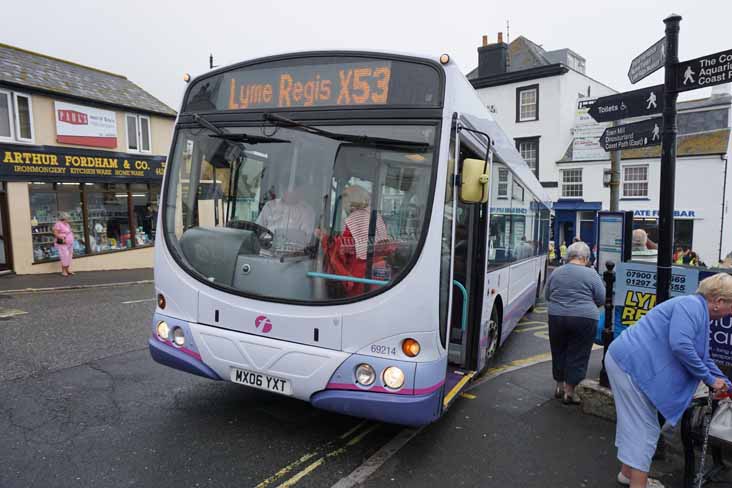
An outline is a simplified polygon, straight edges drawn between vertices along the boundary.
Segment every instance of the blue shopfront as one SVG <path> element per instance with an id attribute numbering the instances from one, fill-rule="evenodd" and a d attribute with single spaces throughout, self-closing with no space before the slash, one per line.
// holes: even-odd
<path id="1" fill-rule="evenodd" d="M 561 199 L 553 203 L 554 215 L 553 233 L 555 245 L 559 247 L 563 241 L 568 245 L 571 244 L 574 238 L 578 237 L 592 248 L 594 247 L 596 239 L 596 232 L 597 212 L 601 210 L 602 206 L 602 202 L 586 202 L 582 200 L 574 199 Z"/>

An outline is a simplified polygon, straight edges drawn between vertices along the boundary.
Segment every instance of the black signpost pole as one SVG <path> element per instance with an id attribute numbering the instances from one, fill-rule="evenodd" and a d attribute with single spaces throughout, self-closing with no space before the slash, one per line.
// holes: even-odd
<path id="1" fill-rule="evenodd" d="M 678 44 L 681 16 L 674 14 L 664 19 L 666 35 L 665 83 L 664 98 L 659 206 L 659 234 L 657 272 L 657 287 L 656 291 L 657 303 L 661 303 L 669 298 L 669 290 L 671 281 L 674 226 L 673 216 L 674 206 L 676 158 L 676 136 L 677 132 L 676 117 L 676 105 L 678 94 L 675 76 L 676 72 L 675 66 L 678 62 Z"/>

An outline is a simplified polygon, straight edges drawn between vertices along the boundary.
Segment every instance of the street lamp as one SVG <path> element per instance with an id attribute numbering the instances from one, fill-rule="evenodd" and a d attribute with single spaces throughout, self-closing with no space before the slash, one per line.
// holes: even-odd
<path id="1" fill-rule="evenodd" d="M 608 186 L 609 188 L 610 184 L 612 176 L 612 170 L 610 169 L 604 169 L 603 172 L 603 186 L 607 188 Z"/>

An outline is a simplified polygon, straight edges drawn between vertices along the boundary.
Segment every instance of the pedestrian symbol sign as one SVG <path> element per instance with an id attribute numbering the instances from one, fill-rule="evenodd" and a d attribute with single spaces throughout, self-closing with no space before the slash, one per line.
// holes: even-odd
<path id="1" fill-rule="evenodd" d="M 732 82 L 732 50 L 728 50 L 675 64 L 675 69 L 676 91 L 684 91 L 702 88 Z"/>
<path id="2" fill-rule="evenodd" d="M 623 150 L 646 147 L 661 144 L 661 129 L 663 125 L 661 116 L 655 118 L 634 123 L 607 128 L 603 133 L 600 139 L 601 146 L 607 151 Z"/>
<path id="3" fill-rule="evenodd" d="M 656 114 L 663 111 L 664 93 L 664 89 L 663 84 L 632 91 L 598 98 L 589 109 L 589 115 L 598 122 L 604 122 Z"/>

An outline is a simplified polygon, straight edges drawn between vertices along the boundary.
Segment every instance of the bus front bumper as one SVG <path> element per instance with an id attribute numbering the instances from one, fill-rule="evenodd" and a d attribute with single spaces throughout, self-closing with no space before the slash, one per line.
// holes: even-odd
<path id="1" fill-rule="evenodd" d="M 205 377 L 214 380 L 221 380 L 221 377 L 199 359 L 194 358 L 180 350 L 162 342 L 154 337 L 151 337 L 148 342 L 151 357 L 157 362 L 166 366 L 193 374 Z"/>
<path id="2" fill-rule="evenodd" d="M 399 395 L 366 391 L 334 390 L 327 390 L 319 392 L 313 395 L 310 401 L 313 406 L 333 412 L 391 423 L 412 426 L 421 426 L 431 423 L 440 416 L 442 407 L 442 388 L 425 395 Z"/>

